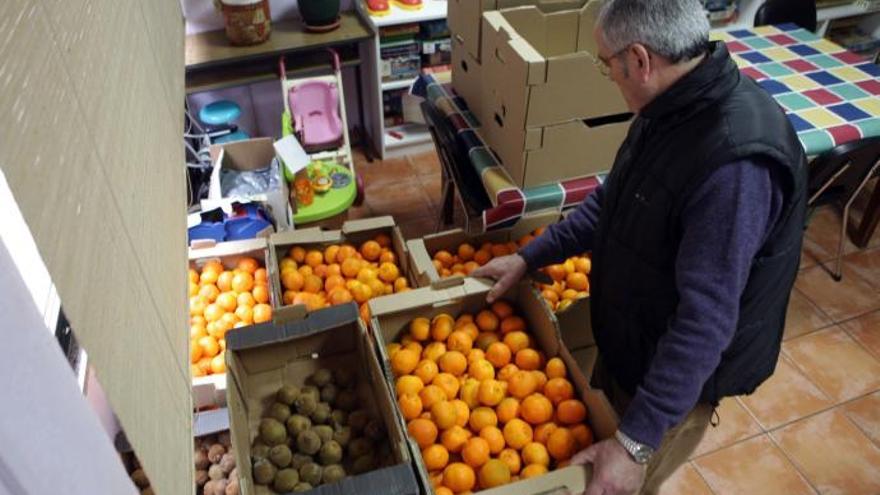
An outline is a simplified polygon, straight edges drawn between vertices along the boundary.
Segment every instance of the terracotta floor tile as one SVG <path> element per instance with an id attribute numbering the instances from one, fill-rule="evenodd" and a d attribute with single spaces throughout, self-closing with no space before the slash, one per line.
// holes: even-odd
<path id="1" fill-rule="evenodd" d="M 740 397 L 741 402 L 755 417 L 765 430 L 769 430 L 816 412 L 833 405 L 832 401 L 812 383 L 784 356 L 780 356 L 774 375 L 761 385 L 755 393 L 749 396 Z"/>
<path id="2" fill-rule="evenodd" d="M 843 279 L 839 282 L 834 281 L 829 273 L 822 266 L 817 266 L 803 270 L 799 274 L 794 286 L 824 313 L 836 322 L 846 320 L 864 314 L 880 307 L 880 299 L 877 295 L 877 291 L 848 266 L 844 264 L 843 271 Z"/>
<path id="3" fill-rule="evenodd" d="M 804 495 L 816 493 L 778 447 L 764 434 L 713 453 L 694 461 L 694 465 L 715 493 L 726 495 Z"/>
<path id="4" fill-rule="evenodd" d="M 880 360 L 870 354 L 841 328 L 834 327 L 787 341 L 783 343 L 783 348 L 790 359 L 804 375 L 834 401 L 841 402 L 880 389 Z"/>
<path id="5" fill-rule="evenodd" d="M 857 426 L 880 447 L 880 391 L 841 406 L 840 407 Z"/>
<path id="6" fill-rule="evenodd" d="M 841 325 L 852 337 L 880 359 L 880 310 L 846 322 Z"/>
<path id="7" fill-rule="evenodd" d="M 431 151 L 425 153 L 409 156 L 410 162 L 413 169 L 417 175 L 440 175 L 441 165 L 439 157 L 435 151 Z"/>
<path id="8" fill-rule="evenodd" d="M 709 426 L 703 439 L 697 448 L 692 458 L 698 457 L 730 445 L 746 438 L 760 434 L 762 431 L 759 425 L 739 402 L 736 398 L 724 398 L 718 409 L 719 425 L 715 427 Z"/>
<path id="9" fill-rule="evenodd" d="M 426 235 L 437 231 L 438 216 L 431 216 L 414 219 L 400 224 L 400 228 L 403 236 L 406 240 L 424 237 Z"/>
<path id="10" fill-rule="evenodd" d="M 770 434 L 784 452 L 788 455 L 803 474 L 822 494 L 880 494 L 880 449 L 851 422 L 839 407 L 821 414 L 793 423 Z"/>
<path id="11" fill-rule="evenodd" d="M 831 325 L 832 321 L 824 314 L 807 298 L 797 289 L 793 289 L 791 295 L 786 316 L 786 322 L 784 338 L 787 339 L 806 334 L 825 327 Z"/>
<path id="12" fill-rule="evenodd" d="M 826 261 L 832 259 L 837 253 L 839 238 L 839 233 L 842 220 L 842 213 L 832 206 L 827 206 L 818 209 L 810 219 L 805 237 L 813 242 L 805 242 L 805 248 L 810 256 L 819 261 Z M 856 252 L 858 249 L 847 236 L 844 247 L 844 254 Z"/>
<path id="13" fill-rule="evenodd" d="M 874 288 L 876 297 L 880 298 L 880 248 L 873 248 L 847 255 L 844 259 L 844 264 L 852 270 L 857 273 Z"/>
<path id="14" fill-rule="evenodd" d="M 713 492 L 690 462 L 688 462 L 676 471 L 661 487 L 659 491 L 659 495 L 713 495 Z"/>
<path id="15" fill-rule="evenodd" d="M 376 160 L 370 163 L 363 163 L 357 170 L 364 182 L 366 187 L 376 186 L 390 184 L 395 184 L 401 181 L 407 181 L 415 178 L 415 173 L 406 157 L 382 160 Z"/>
<path id="16" fill-rule="evenodd" d="M 442 180 L 438 173 L 434 175 L 424 175 L 417 177 L 422 186 L 422 192 L 428 199 L 435 210 L 439 213 L 442 206 Z"/>
<path id="17" fill-rule="evenodd" d="M 365 200 L 375 215 L 393 215 L 397 223 L 402 224 L 415 219 L 433 215 L 433 207 L 423 192 L 421 184 L 416 177 L 406 179 L 400 179 L 396 182 L 378 183 L 368 183 L 365 188 Z"/>

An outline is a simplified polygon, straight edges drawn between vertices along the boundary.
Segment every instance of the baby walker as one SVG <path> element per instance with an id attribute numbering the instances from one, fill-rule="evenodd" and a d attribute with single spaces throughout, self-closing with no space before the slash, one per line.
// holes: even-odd
<path id="1" fill-rule="evenodd" d="M 332 62 L 333 75 L 327 75 L 295 79 L 288 79 L 283 55 L 279 61 L 284 109 L 282 117 L 282 136 L 295 135 L 311 160 L 309 166 L 293 175 L 288 168 L 284 167 L 285 178 L 291 183 L 291 202 L 296 201 L 295 225 L 322 220 L 344 212 L 351 204 L 360 204 L 363 199 L 363 189 L 361 179 L 355 174 L 350 145 L 339 57 L 335 51 L 328 49 Z"/>

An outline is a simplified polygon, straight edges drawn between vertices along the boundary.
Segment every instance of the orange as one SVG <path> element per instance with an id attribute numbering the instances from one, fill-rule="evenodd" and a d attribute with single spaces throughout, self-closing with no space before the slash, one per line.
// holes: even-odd
<path id="1" fill-rule="evenodd" d="M 354 299 L 357 303 L 362 304 L 366 302 L 373 297 L 373 293 L 372 289 L 369 285 L 358 282 L 352 286 L 350 290 Z"/>
<path id="2" fill-rule="evenodd" d="M 571 433 L 575 440 L 576 450 L 582 450 L 592 445 L 593 439 L 592 431 L 584 424 L 579 424 L 570 428 Z"/>
<path id="3" fill-rule="evenodd" d="M 386 294 L 387 293 L 391 293 L 386 290 L 386 286 L 381 281 L 377 279 L 372 279 L 367 284 L 370 288 L 372 293 L 372 297 L 378 297 Z"/>
<path id="4" fill-rule="evenodd" d="M 426 346 L 422 354 L 423 359 L 428 359 L 432 361 L 437 362 L 441 356 L 447 352 L 446 345 L 442 342 L 432 342 Z"/>
<path id="5" fill-rule="evenodd" d="M 481 437 L 474 437 L 469 439 L 461 451 L 462 459 L 470 466 L 477 468 L 483 465 L 489 460 L 490 454 L 490 447 L 488 441 Z"/>
<path id="6" fill-rule="evenodd" d="M 490 453 L 494 455 L 499 454 L 505 447 L 505 443 L 503 434 L 497 426 L 488 426 L 480 430 L 479 436 L 485 440 L 488 444 L 490 449 Z"/>
<path id="7" fill-rule="evenodd" d="M 541 294 L 554 309 L 555 305 L 559 303 L 559 295 L 555 292 L 551 290 L 544 289 Z"/>
<path id="8" fill-rule="evenodd" d="M 475 252 L 473 259 L 474 262 L 481 266 L 484 265 L 490 261 L 492 257 L 491 252 L 481 249 Z"/>
<path id="9" fill-rule="evenodd" d="M 517 451 L 511 448 L 506 448 L 499 454 L 498 459 L 505 463 L 505 464 L 510 470 L 511 474 L 515 475 L 519 473 L 521 468 L 521 460 L 519 455 Z"/>
<path id="10" fill-rule="evenodd" d="M 496 315 L 502 321 L 512 316 L 514 311 L 511 304 L 504 300 L 498 300 L 491 305 L 491 309 Z"/>
<path id="11" fill-rule="evenodd" d="M 560 281 L 564 280 L 567 274 L 565 267 L 561 264 L 554 264 L 546 267 L 546 273 L 555 281 Z"/>
<path id="12" fill-rule="evenodd" d="M 491 246 L 491 253 L 494 257 L 498 257 L 505 256 L 511 254 L 509 247 L 503 244 L 495 244 Z"/>
<path id="13" fill-rule="evenodd" d="M 448 271 L 440 261 L 436 259 L 433 259 L 432 262 L 433 265 L 438 274 L 439 275 L 444 278 L 448 276 L 449 275 L 445 272 L 449 272 Z"/>
<path id="14" fill-rule="evenodd" d="M 534 464 L 539 464 L 549 468 L 550 460 L 549 453 L 543 444 L 536 442 L 531 442 L 524 447 L 522 451 L 522 459 L 527 465 Z"/>
<path id="15" fill-rule="evenodd" d="M 305 261 L 306 253 L 305 249 L 299 246 L 294 246 L 289 252 L 289 257 L 293 259 L 297 263 L 302 263 Z"/>
<path id="16" fill-rule="evenodd" d="M 388 248 L 391 246 L 392 240 L 390 236 L 384 233 L 381 233 L 376 235 L 374 239 L 382 248 Z"/>
<path id="17" fill-rule="evenodd" d="M 454 323 L 454 327 L 456 330 L 469 323 L 473 323 L 474 319 L 472 314 L 464 313 L 458 316 Z"/>
<path id="18" fill-rule="evenodd" d="M 408 288 L 409 288 L 407 279 L 403 277 L 399 277 L 393 281 L 393 288 L 394 292 L 400 292 Z"/>
<path id="19" fill-rule="evenodd" d="M 194 379 L 194 377 L 198 377 L 205 376 L 205 372 L 203 371 L 201 367 L 194 363 L 195 364 L 191 364 L 191 375 Z"/>
<path id="20" fill-rule="evenodd" d="M 479 484 L 480 488 L 485 489 L 501 486 L 511 482 L 511 472 L 509 467 L 504 461 L 497 459 L 492 459 L 487 462 L 480 468 L 479 475 Z"/>
<path id="21" fill-rule="evenodd" d="M 500 325 L 500 332 L 505 335 L 511 332 L 517 331 L 524 332 L 526 328 L 525 321 L 521 317 L 517 316 L 511 316 L 502 319 Z"/>
<path id="22" fill-rule="evenodd" d="M 462 330 L 457 330 L 452 332 L 452 333 L 447 340 L 447 348 L 451 351 L 457 351 L 463 354 L 467 354 L 472 348 L 473 344 L 473 340 L 469 334 Z"/>
<path id="23" fill-rule="evenodd" d="M 220 293 L 220 291 L 216 285 L 212 284 L 205 284 L 200 287 L 198 294 L 206 298 L 210 302 L 214 303 Z"/>
<path id="24" fill-rule="evenodd" d="M 362 266 L 357 275 L 357 280 L 365 284 L 367 284 L 374 280 L 378 280 L 378 271 L 368 266 Z"/>
<path id="25" fill-rule="evenodd" d="M 574 398 L 574 389 L 571 383 L 566 378 L 552 378 L 544 385 L 544 396 L 545 394 L 556 407 L 563 401 Z"/>
<path id="26" fill-rule="evenodd" d="M 226 311 L 231 312 L 236 310 L 238 304 L 236 294 L 232 292 L 225 292 L 217 296 L 216 300 L 216 304 Z"/>
<path id="27" fill-rule="evenodd" d="M 211 369 L 212 373 L 218 374 L 226 372 L 225 355 L 225 351 L 220 353 L 211 359 Z"/>
<path id="28" fill-rule="evenodd" d="M 424 383 L 431 383 L 439 371 L 437 364 L 433 361 L 429 359 L 423 359 L 418 364 L 413 373 Z"/>
<path id="29" fill-rule="evenodd" d="M 438 365 L 442 371 L 457 376 L 462 375 L 467 367 L 467 360 L 463 353 L 454 350 L 450 350 L 442 355 L 438 360 Z"/>
<path id="30" fill-rule="evenodd" d="M 350 292 L 346 289 L 342 287 L 337 287 L 328 292 L 328 299 L 331 305 L 340 305 L 348 303 L 353 301 L 353 297 Z"/>
<path id="31" fill-rule="evenodd" d="M 485 353 L 481 349 L 477 348 L 473 348 L 466 356 L 469 365 L 476 361 L 483 360 L 485 359 Z"/>
<path id="32" fill-rule="evenodd" d="M 251 291 L 254 286 L 254 282 L 253 277 L 250 273 L 244 272 L 239 272 L 233 276 L 232 283 L 232 290 L 238 292 L 242 292 Z"/>
<path id="33" fill-rule="evenodd" d="M 418 341 L 423 341 L 427 340 L 430 334 L 430 321 L 426 318 L 414 318 L 409 325 L 409 331 L 412 338 Z"/>
<path id="34" fill-rule="evenodd" d="M 530 442 L 533 442 L 533 431 L 530 425 L 521 419 L 515 418 L 504 425 L 503 433 L 507 445 L 517 450 L 521 449 Z"/>
<path id="35" fill-rule="evenodd" d="M 298 263 L 289 257 L 284 257 L 279 264 L 279 268 L 281 272 L 289 270 L 296 270 L 298 267 Z"/>
<path id="36" fill-rule="evenodd" d="M 472 341 L 476 339 L 480 332 L 478 326 L 473 322 L 466 322 L 459 326 L 456 330 L 464 332 Z"/>
<path id="37" fill-rule="evenodd" d="M 478 432 L 488 426 L 497 426 L 498 420 L 494 410 L 488 407 L 479 407 L 472 410 L 469 419 L 469 425 L 472 431 Z"/>
<path id="38" fill-rule="evenodd" d="M 567 375 L 567 370 L 563 360 L 557 357 L 554 357 L 549 360 L 546 365 L 545 370 L 546 375 L 550 378 L 563 378 Z"/>
<path id="39" fill-rule="evenodd" d="M 380 263 L 390 263 L 397 264 L 397 257 L 395 253 L 389 249 L 383 248 L 382 252 L 380 255 L 378 262 Z"/>
<path id="40" fill-rule="evenodd" d="M 441 250 L 434 254 L 433 259 L 439 261 L 443 267 L 447 268 L 453 265 L 453 258 L 452 254 L 445 250 Z"/>
<path id="41" fill-rule="evenodd" d="M 535 392 L 537 388 L 536 380 L 533 374 L 527 371 L 520 370 L 513 373 L 513 374 L 508 381 L 508 391 L 514 398 L 523 399 Z"/>
<path id="42" fill-rule="evenodd" d="M 473 489 L 476 483 L 476 477 L 472 468 L 466 464 L 458 462 L 447 465 L 443 472 L 443 484 L 456 494 L 469 491 Z"/>
<path id="43" fill-rule="evenodd" d="M 584 257 L 575 257 L 574 262 L 576 271 L 581 273 L 588 274 L 591 272 L 591 262 L 590 258 Z"/>
<path id="44" fill-rule="evenodd" d="M 441 445 L 437 444 L 434 444 L 422 450 L 422 458 L 425 464 L 425 466 L 429 471 L 440 470 L 447 466 L 449 459 L 449 453 L 447 449 Z"/>
<path id="45" fill-rule="evenodd" d="M 496 375 L 498 379 L 509 383 L 510 380 L 515 373 L 520 370 L 518 368 L 515 364 L 510 363 L 506 365 L 499 370 Z"/>
<path id="46" fill-rule="evenodd" d="M 481 332 L 474 341 L 474 345 L 479 349 L 485 352 L 491 344 L 501 341 L 497 333 L 493 332 Z"/>
<path id="47" fill-rule="evenodd" d="M 423 381 L 418 377 L 414 375 L 403 375 L 396 380 L 395 386 L 395 390 L 398 396 L 406 394 L 418 394 L 424 387 Z"/>
<path id="48" fill-rule="evenodd" d="M 199 285 L 196 283 L 190 281 L 189 283 L 188 281 L 188 296 L 191 297 L 197 295 L 199 291 Z"/>
<path id="49" fill-rule="evenodd" d="M 365 324 L 369 326 L 371 317 L 370 308 L 368 304 L 362 303 L 359 308 L 359 315 L 362 320 Z"/>
<path id="50" fill-rule="evenodd" d="M 327 266 L 327 271 L 326 275 L 329 277 L 330 276 L 342 276 L 341 266 L 337 263 L 333 263 L 328 265 Z"/>
<path id="51" fill-rule="evenodd" d="M 203 358 L 212 358 L 220 353 L 219 345 L 217 341 L 214 337 L 207 336 L 203 337 L 198 340 L 198 344 L 202 350 L 202 354 Z"/>
<path id="52" fill-rule="evenodd" d="M 522 370 L 531 371 L 539 369 L 541 362 L 540 356 L 536 350 L 528 348 L 517 351 L 515 358 L 515 364 Z"/>
<path id="53" fill-rule="evenodd" d="M 495 342 L 490 344 L 486 350 L 486 359 L 494 366 L 498 368 L 502 368 L 510 362 L 511 358 L 511 352 L 509 347 L 505 344 L 501 342 Z"/>
<path id="54" fill-rule="evenodd" d="M 404 394 L 399 396 L 398 405 L 405 420 L 411 420 L 417 418 L 423 411 L 421 400 L 418 395 L 410 394 Z"/>
<path id="55" fill-rule="evenodd" d="M 225 312 L 223 308 L 216 304 L 211 303 L 207 305 L 204 310 L 204 316 L 207 321 L 211 322 L 219 320 Z"/>
<path id="56" fill-rule="evenodd" d="M 544 387 L 548 380 L 546 375 L 542 372 L 538 370 L 534 370 L 530 372 L 536 378 L 536 391 L 543 391 Z"/>
<path id="57" fill-rule="evenodd" d="M 253 319 L 254 323 L 262 323 L 270 321 L 272 318 L 272 308 L 267 304 L 256 304 L 253 308 Z"/>
<path id="58" fill-rule="evenodd" d="M 559 403 L 557 407 L 557 417 L 559 422 L 568 425 L 572 425 L 582 423 L 586 417 L 586 407 L 580 400 L 570 399 Z"/>
<path id="59" fill-rule="evenodd" d="M 345 279 L 340 275 L 328 275 L 324 280 L 324 289 L 328 294 L 336 288 L 340 288 L 345 289 Z"/>
<path id="60" fill-rule="evenodd" d="M 191 340 L 190 351 L 190 358 L 191 364 L 195 364 L 201 359 L 203 352 L 202 348 L 198 342 L 198 338 Z"/>
<path id="61" fill-rule="evenodd" d="M 471 378 L 467 378 L 460 388 L 460 399 L 462 400 L 472 409 L 479 406 L 479 387 L 480 383 L 478 380 Z"/>
<path id="62" fill-rule="evenodd" d="M 270 299 L 269 291 L 267 287 L 263 285 L 255 285 L 252 290 L 252 294 L 254 298 L 257 303 L 269 303 Z"/>
<path id="63" fill-rule="evenodd" d="M 453 491 L 447 487 L 443 486 L 437 486 L 433 487 L 434 491 L 434 495 L 454 495 Z M 442 481 L 442 472 L 441 474 L 441 483 Z"/>
<path id="64" fill-rule="evenodd" d="M 357 252 L 353 246 L 345 244 L 347 245 L 341 245 L 337 253 L 336 259 L 337 263 L 344 264 L 344 260 L 355 257 Z"/>
<path id="65" fill-rule="evenodd" d="M 237 295 L 237 306 L 247 306 L 251 307 L 255 306 L 256 302 L 252 294 L 248 292 L 245 292 Z"/>
<path id="66" fill-rule="evenodd" d="M 281 274 L 281 281 L 282 285 L 285 289 L 295 291 L 299 291 L 302 287 L 304 283 L 304 277 L 297 271 L 288 271 Z"/>
<path id="67" fill-rule="evenodd" d="M 478 359 L 471 363 L 468 369 L 468 374 L 472 377 L 480 381 L 485 381 L 494 379 L 495 375 L 495 369 L 489 361 L 484 359 Z"/>
<path id="68" fill-rule="evenodd" d="M 479 329 L 486 332 L 493 332 L 498 330 L 499 324 L 499 319 L 491 310 L 483 310 L 477 314 L 475 321 Z"/>
<path id="69" fill-rule="evenodd" d="M 353 278 L 357 277 L 358 273 L 361 269 L 362 265 L 362 261 L 352 257 L 344 259 L 341 263 L 341 271 L 344 276 L 348 278 Z"/>
<path id="70" fill-rule="evenodd" d="M 552 432 L 548 438 L 546 446 L 549 453 L 556 461 L 562 461 L 570 459 L 574 455 L 576 446 L 574 437 L 568 428 L 560 427 Z"/>
<path id="71" fill-rule="evenodd" d="M 538 426 L 534 431 L 534 441 L 547 445 L 546 444 L 549 437 L 559 426 L 552 422 L 548 422 Z"/>
<path id="72" fill-rule="evenodd" d="M 548 421 L 553 417 L 553 405 L 545 396 L 538 394 L 532 394 L 527 397 L 521 402 L 520 413 L 524 420 L 533 425 L 539 425 Z"/>
<path id="73" fill-rule="evenodd" d="M 418 418 L 410 421 L 407 426 L 407 430 L 410 435 L 422 449 L 426 448 L 434 443 L 438 435 L 437 426 L 431 421 L 427 419 Z"/>
<path id="74" fill-rule="evenodd" d="M 377 260 L 381 254 L 382 250 L 382 246 L 377 242 L 373 240 L 370 240 L 363 243 L 360 248 L 360 252 L 364 259 L 371 261 Z"/>
<path id="75" fill-rule="evenodd" d="M 207 356 L 203 356 L 196 364 L 200 371 L 202 376 L 207 375 L 211 373 L 211 359 L 213 358 Z"/>
<path id="76" fill-rule="evenodd" d="M 589 289 L 589 282 L 586 274 L 578 272 L 574 272 L 568 274 L 566 278 L 566 284 L 568 287 L 577 291 L 585 291 Z"/>
<path id="77" fill-rule="evenodd" d="M 438 342 L 445 342 L 449 338 L 453 331 L 454 320 L 447 315 L 439 315 L 433 319 L 431 325 L 431 335 L 433 339 Z"/>
<path id="78" fill-rule="evenodd" d="M 449 401 L 440 401 L 433 404 L 430 410 L 432 419 L 440 430 L 445 430 L 456 425 L 457 417 L 457 411 L 455 406 Z"/>
<path id="79" fill-rule="evenodd" d="M 305 260 L 306 265 L 311 266 L 313 269 L 319 265 L 323 263 L 324 259 L 323 253 L 317 250 L 311 250 L 306 253 Z"/>
<path id="80" fill-rule="evenodd" d="M 391 283 L 395 281 L 400 276 L 400 272 L 398 268 L 395 264 L 388 262 L 384 262 L 379 266 L 378 273 L 379 278 L 385 282 Z"/>
<path id="81" fill-rule="evenodd" d="M 198 283 L 200 279 L 199 274 L 195 269 L 189 267 L 188 272 L 188 278 L 189 282 L 193 283 L 198 284 Z"/>
<path id="82" fill-rule="evenodd" d="M 501 423 L 506 423 L 519 416 L 520 406 L 520 402 L 516 398 L 510 397 L 505 397 L 496 407 L 496 413 L 498 418 Z"/>
<path id="83" fill-rule="evenodd" d="M 512 353 L 516 353 L 523 349 L 527 348 L 529 343 L 528 335 L 524 332 L 520 331 L 512 331 L 504 336 L 503 342 L 509 347 Z"/>
<path id="84" fill-rule="evenodd" d="M 418 393 L 424 409 L 429 410 L 437 402 L 444 401 L 448 399 L 443 389 L 436 385 L 431 384 L 425 387 Z"/>
<path id="85" fill-rule="evenodd" d="M 502 401 L 505 395 L 505 391 L 502 382 L 494 379 L 488 379 L 480 383 L 478 397 L 481 404 L 494 407 Z"/>
<path id="86" fill-rule="evenodd" d="M 391 359 L 392 369 L 396 376 L 404 375 L 412 373 L 418 364 L 419 360 L 419 353 L 410 349 L 400 349 Z"/>
<path id="87" fill-rule="evenodd" d="M 444 393 L 447 399 L 450 400 L 455 399 L 458 394 L 460 386 L 458 379 L 451 374 L 443 372 L 436 375 L 432 381 L 431 384 L 440 388 Z"/>
<path id="88" fill-rule="evenodd" d="M 471 433 L 459 425 L 456 425 L 444 431 L 441 436 L 441 443 L 450 453 L 459 453 L 462 449 L 471 435 Z"/>
<path id="89" fill-rule="evenodd" d="M 237 265 L 237 268 L 242 271 L 254 274 L 255 272 L 260 266 L 259 262 L 255 259 L 250 257 L 245 257 L 240 259 Z"/>
<path id="90" fill-rule="evenodd" d="M 202 337 L 208 335 L 205 324 L 197 324 L 191 326 L 190 333 L 190 339 L 197 339 Z"/>
<path id="91" fill-rule="evenodd" d="M 456 425 L 464 427 L 463 426 L 467 425 L 470 413 L 470 409 L 467 404 L 463 401 L 459 399 L 455 399 L 451 401 L 456 411 Z"/>
<path id="92" fill-rule="evenodd" d="M 222 270 L 218 271 L 212 270 L 208 270 L 206 266 L 200 275 L 200 284 L 215 284 L 217 281 Z"/>
<path id="93" fill-rule="evenodd" d="M 540 476 L 545 474 L 548 472 L 548 468 L 546 466 L 539 464 L 530 464 L 525 467 L 520 474 L 521 479 L 527 479 Z"/>
<path id="94" fill-rule="evenodd" d="M 314 274 L 314 269 L 310 266 L 306 265 L 302 265 L 296 270 L 304 277 Z"/>
<path id="95" fill-rule="evenodd" d="M 462 243 L 458 248 L 457 253 L 460 259 L 464 262 L 472 260 L 475 254 L 475 250 L 473 246 L 467 243 Z"/>

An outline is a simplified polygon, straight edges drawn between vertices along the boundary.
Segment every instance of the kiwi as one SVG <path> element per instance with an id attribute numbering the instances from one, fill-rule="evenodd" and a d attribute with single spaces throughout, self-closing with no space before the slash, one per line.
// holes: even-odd
<path id="1" fill-rule="evenodd" d="M 319 451 L 322 443 L 321 439 L 315 431 L 311 430 L 307 430 L 299 434 L 296 439 L 296 445 L 299 452 L 308 455 L 314 455 Z"/>
<path id="2" fill-rule="evenodd" d="M 224 473 L 229 474 L 236 466 L 236 462 L 233 453 L 229 452 L 223 455 L 219 464 Z"/>
<path id="3" fill-rule="evenodd" d="M 285 423 L 291 414 L 290 406 L 280 402 L 274 402 L 269 408 L 267 412 L 266 416 L 277 420 L 282 423 Z"/>
<path id="4" fill-rule="evenodd" d="M 299 471 L 300 477 L 301 480 L 315 486 L 319 485 L 322 478 L 323 468 L 319 465 L 315 463 L 309 463 L 302 466 Z"/>
<path id="5" fill-rule="evenodd" d="M 346 476 L 346 472 L 342 466 L 337 464 L 337 465 L 326 466 L 323 471 L 322 479 L 324 483 L 328 484 L 337 482 L 342 479 Z"/>
<path id="6" fill-rule="evenodd" d="M 369 423 L 370 419 L 370 415 L 364 410 L 358 410 L 351 412 L 348 416 L 348 425 L 352 430 L 352 432 L 358 434 L 364 431 L 365 427 Z"/>
<path id="7" fill-rule="evenodd" d="M 253 494 L 256 495 L 275 495 L 274 491 L 272 491 L 272 489 L 267 486 L 258 484 L 254 486 Z"/>
<path id="8" fill-rule="evenodd" d="M 218 443 L 212 445 L 208 450 L 207 457 L 211 463 L 219 463 L 222 457 L 226 452 L 226 448 L 222 445 Z"/>
<path id="9" fill-rule="evenodd" d="M 300 388 L 292 385 L 284 385 L 276 392 L 276 400 L 288 406 L 291 406 L 300 394 Z"/>
<path id="10" fill-rule="evenodd" d="M 253 475 L 254 481 L 258 484 L 267 485 L 274 480 L 277 471 L 274 465 L 267 459 L 261 459 L 263 458 L 255 460 L 253 468 Z"/>
<path id="11" fill-rule="evenodd" d="M 285 426 L 277 420 L 273 418 L 265 418 L 261 420 L 259 427 L 260 438 L 265 444 L 271 447 L 272 446 L 283 444 L 287 442 L 287 432 Z M 209 458 L 211 457 L 209 450 Z"/>
<path id="12" fill-rule="evenodd" d="M 199 448 L 194 451 L 194 465 L 197 470 L 206 470 L 210 466 L 210 462 L 207 455 L 207 451 L 203 449 Z"/>
<path id="13" fill-rule="evenodd" d="M 224 495 L 240 495 L 241 492 L 239 479 L 237 477 L 233 478 L 229 478 L 229 482 L 226 488 Z"/>
<path id="14" fill-rule="evenodd" d="M 292 460 L 292 453 L 287 445 L 278 445 L 271 448 L 268 458 L 274 465 L 280 469 L 288 467 Z"/>
<path id="15" fill-rule="evenodd" d="M 195 481 L 197 486 L 201 487 L 205 485 L 210 479 L 207 470 L 197 470 L 195 474 Z"/>
<path id="16" fill-rule="evenodd" d="M 348 369 L 342 368 L 336 368 L 333 373 L 335 384 L 342 388 L 349 388 L 355 384 L 355 377 L 352 371 Z"/>
<path id="17" fill-rule="evenodd" d="M 296 485 L 293 489 L 293 492 L 305 492 L 311 490 L 314 486 L 309 483 L 305 482 L 301 482 Z"/>
<path id="18" fill-rule="evenodd" d="M 276 492 L 283 493 L 291 491 L 299 482 L 299 475 L 296 470 L 287 468 L 289 469 L 283 469 L 278 472 L 275 477 L 272 486 Z"/>
<path id="19" fill-rule="evenodd" d="M 317 404 L 320 400 L 320 391 L 318 387 L 311 385 L 307 385 L 301 388 L 301 396 L 303 395 L 312 396 Z"/>
<path id="20" fill-rule="evenodd" d="M 331 426 L 323 425 L 316 425 L 318 426 L 313 426 L 311 430 L 316 433 L 321 440 L 322 444 L 331 440 L 333 435 L 334 431 Z"/>
<path id="21" fill-rule="evenodd" d="M 339 444 L 340 446 L 345 447 L 349 444 L 352 436 L 351 428 L 346 426 L 335 429 L 332 440 Z"/>
<path id="22" fill-rule="evenodd" d="M 299 453 L 294 453 L 292 457 L 291 467 L 295 469 L 299 469 L 303 466 L 309 463 L 314 462 L 312 456 L 307 455 Z"/>
<path id="23" fill-rule="evenodd" d="M 317 399 L 311 395 L 303 393 L 295 401 L 295 407 L 298 413 L 307 416 L 309 416 L 317 409 L 318 403 Z"/>
<path id="24" fill-rule="evenodd" d="M 327 369 L 322 368 L 315 372 L 310 378 L 311 383 L 312 383 L 318 387 L 323 387 L 332 382 L 333 378 L 331 371 Z"/>
<path id="25" fill-rule="evenodd" d="M 286 423 L 286 426 L 289 434 L 294 437 L 301 432 L 309 429 L 312 425 L 311 419 L 301 414 L 294 414 L 289 417 Z"/>
<path id="26" fill-rule="evenodd" d="M 337 464 L 341 462 L 343 454 L 343 450 L 339 443 L 332 440 L 329 440 L 323 444 L 319 452 L 319 457 L 321 464 L 326 465 Z"/>
<path id="27" fill-rule="evenodd" d="M 253 447 L 251 449 L 251 457 L 256 459 L 257 458 L 267 458 L 269 453 L 270 447 L 258 440 L 258 441 L 254 443 Z"/>
<path id="28" fill-rule="evenodd" d="M 355 475 L 364 473 L 373 470 L 377 467 L 376 464 L 375 457 L 372 455 L 364 455 L 355 459 L 355 460 L 352 466 L 352 471 Z"/>
<path id="29" fill-rule="evenodd" d="M 365 435 L 375 441 L 379 441 L 385 438 L 385 429 L 383 423 L 375 419 L 368 422 L 364 429 Z"/>
<path id="30" fill-rule="evenodd" d="M 330 420 L 331 410 L 330 405 L 324 402 L 320 402 L 316 407 L 315 410 L 311 413 L 310 417 L 315 424 L 326 424 Z"/>
<path id="31" fill-rule="evenodd" d="M 213 464 L 208 470 L 208 474 L 210 479 L 215 481 L 221 479 L 225 478 L 226 472 L 225 474 L 219 464 Z"/>
<path id="32" fill-rule="evenodd" d="M 339 409 L 335 409 L 331 411 L 329 423 L 336 428 L 342 427 L 347 425 L 348 419 L 348 413 Z"/>
<path id="33" fill-rule="evenodd" d="M 370 439 L 363 437 L 351 439 L 347 447 L 348 454 L 351 458 L 356 459 L 365 455 L 372 455 L 374 451 L 373 443 Z"/>
<path id="34" fill-rule="evenodd" d="M 339 409 L 346 411 L 351 411 L 356 407 L 357 403 L 357 395 L 354 391 L 350 390 L 342 390 L 337 393 L 334 403 L 334 406 Z"/>
<path id="35" fill-rule="evenodd" d="M 333 403 L 337 395 L 338 390 L 335 384 L 329 383 L 321 388 L 320 393 L 320 397 L 321 401 L 329 403 Z"/>

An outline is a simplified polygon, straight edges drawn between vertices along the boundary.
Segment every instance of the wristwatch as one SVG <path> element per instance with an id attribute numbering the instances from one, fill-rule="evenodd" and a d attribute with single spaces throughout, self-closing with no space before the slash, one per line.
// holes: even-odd
<path id="1" fill-rule="evenodd" d="M 654 449 L 646 445 L 638 443 L 630 438 L 618 429 L 615 433 L 615 438 L 624 448 L 635 462 L 643 465 L 648 463 L 654 453 Z"/>

